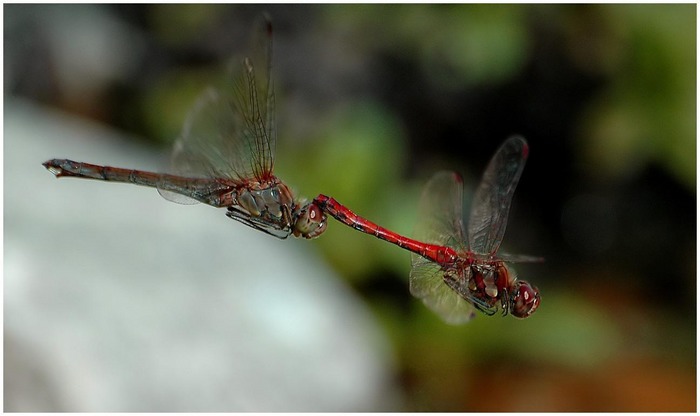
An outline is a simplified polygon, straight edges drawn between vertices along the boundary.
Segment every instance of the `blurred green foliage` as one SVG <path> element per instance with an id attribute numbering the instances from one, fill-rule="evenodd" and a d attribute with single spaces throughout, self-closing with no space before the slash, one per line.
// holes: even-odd
<path id="1" fill-rule="evenodd" d="M 497 83 L 512 76 L 524 63 L 528 48 L 525 21 L 526 6 L 512 5 L 472 5 L 468 7 L 451 5 L 368 5 L 346 9 L 329 7 L 325 15 L 329 24 L 338 25 L 361 36 L 353 37 L 362 47 L 398 50 L 400 54 L 416 61 L 420 67 L 436 86 L 444 88 L 462 88 L 466 85 Z"/>
<path id="2" fill-rule="evenodd" d="M 226 5 L 206 4 L 182 4 L 177 7 L 172 7 L 166 4 L 158 4 L 153 6 L 152 12 L 147 15 L 150 24 L 153 32 L 157 39 L 167 45 L 172 45 L 176 47 L 179 45 L 186 44 L 200 37 L 202 33 L 213 27 L 223 19 L 228 8 Z"/>
<path id="3" fill-rule="evenodd" d="M 618 5 L 606 7 L 606 18 L 616 54 L 614 67 L 603 61 L 588 63 L 600 70 L 608 70 L 612 79 L 607 88 L 592 101 L 583 120 L 579 143 L 587 162 L 593 165 L 592 173 L 611 177 L 628 176 L 649 163 L 659 163 L 692 191 L 696 188 L 696 80 L 694 75 L 696 68 L 696 26 L 694 5 L 676 5 L 672 7 L 661 5 L 638 5 L 634 7 Z M 600 59 L 608 59 L 610 55 L 604 55 Z"/>

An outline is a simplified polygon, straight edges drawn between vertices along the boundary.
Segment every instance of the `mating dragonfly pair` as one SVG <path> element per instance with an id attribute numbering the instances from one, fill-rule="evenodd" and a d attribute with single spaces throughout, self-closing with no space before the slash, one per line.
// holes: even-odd
<path id="1" fill-rule="evenodd" d="M 181 137 L 176 141 L 171 157 L 171 173 L 158 173 L 96 165 L 63 159 L 52 159 L 42 164 L 57 177 L 74 177 L 128 183 L 157 188 L 162 197 L 177 203 L 203 203 L 227 210 L 226 215 L 251 227 L 282 239 L 292 236 L 309 239 L 317 237 L 328 227 L 326 214 L 359 231 L 372 235 L 412 252 L 412 268 L 410 274 L 410 291 L 448 323 L 463 323 L 474 317 L 476 309 L 491 316 L 498 311 L 521 318 L 529 317 L 540 305 L 540 295 L 536 288 L 517 278 L 506 262 L 539 261 L 534 257 L 497 254 L 504 234 L 512 198 L 529 153 L 527 143 L 520 137 L 511 137 L 498 149 L 488 165 L 474 196 L 467 231 L 463 223 L 462 180 L 458 174 L 447 172 L 438 173 L 429 181 L 422 195 L 415 240 L 385 229 L 359 216 L 330 197 L 320 195 L 310 202 L 295 198 L 288 186 L 273 174 L 276 137 L 274 113 L 274 90 L 270 75 L 272 55 L 272 25 L 266 20 L 255 29 L 250 53 L 239 62 L 228 92 L 209 88 L 198 101 L 185 123 Z"/>

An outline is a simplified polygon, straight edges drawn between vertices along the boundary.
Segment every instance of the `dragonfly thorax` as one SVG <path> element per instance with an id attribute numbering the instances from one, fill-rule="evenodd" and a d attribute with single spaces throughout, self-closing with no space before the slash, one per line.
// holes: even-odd
<path id="1" fill-rule="evenodd" d="M 237 199 L 237 204 L 253 217 L 259 217 L 278 222 L 282 221 L 280 224 L 291 225 L 291 209 L 293 206 L 293 199 L 287 186 L 280 182 L 271 184 L 271 186 L 259 189 L 243 188 L 238 191 Z"/>
<path id="2" fill-rule="evenodd" d="M 265 186 L 251 186 L 238 189 L 234 202 L 228 209 L 227 215 L 250 226 L 280 238 L 285 238 L 292 234 L 296 237 L 310 239 L 319 236 L 326 228 L 326 216 L 320 208 L 313 203 L 302 205 L 295 201 L 289 188 L 282 182 L 276 180 Z"/>
<path id="3" fill-rule="evenodd" d="M 279 181 L 274 181 L 267 186 L 250 187 L 242 187 L 236 190 L 232 205 L 228 207 L 227 216 L 259 230 L 280 238 L 285 238 L 292 233 L 293 215 L 295 205 L 294 200 L 288 187 Z"/>
<path id="4" fill-rule="evenodd" d="M 510 313 L 519 318 L 529 317 L 539 306 L 539 292 L 528 283 L 524 281 L 517 281 L 513 272 L 501 261 L 482 261 L 460 257 L 463 261 L 445 270 L 443 277 L 444 282 L 464 299 L 472 304 L 481 311 L 489 315 L 494 315 L 500 308 L 504 315 Z"/>

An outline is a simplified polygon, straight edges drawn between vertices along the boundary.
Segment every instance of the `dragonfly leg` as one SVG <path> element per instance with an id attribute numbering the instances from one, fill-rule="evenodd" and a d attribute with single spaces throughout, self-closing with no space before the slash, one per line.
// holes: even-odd
<path id="1" fill-rule="evenodd" d="M 233 207 L 229 207 L 226 213 L 227 216 L 252 228 L 273 236 L 280 239 L 285 239 L 292 233 L 290 228 L 282 229 L 255 217 L 251 217 L 248 213 L 237 210 L 235 206 Z"/>

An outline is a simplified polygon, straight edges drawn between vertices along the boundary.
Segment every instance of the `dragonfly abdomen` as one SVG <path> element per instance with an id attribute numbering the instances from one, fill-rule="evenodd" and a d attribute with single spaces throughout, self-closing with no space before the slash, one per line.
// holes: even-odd
<path id="1" fill-rule="evenodd" d="M 68 176 L 99 180 L 131 183 L 146 186 L 156 187 L 162 175 L 151 172 L 97 165 L 65 159 L 53 159 L 43 163 L 46 168 L 57 177 Z"/>
<path id="2" fill-rule="evenodd" d="M 53 159 L 43 163 L 43 166 L 57 177 L 72 177 L 133 184 L 150 187 L 157 188 L 166 199 L 183 203 L 187 198 L 213 206 L 218 207 L 230 206 L 233 202 L 231 192 L 235 187 L 231 184 L 227 184 L 210 178 L 189 178 L 168 174 L 98 165 L 64 159 Z M 188 197 L 182 199 L 174 198 L 166 193 L 172 193 Z"/>
<path id="3" fill-rule="evenodd" d="M 420 242 L 400 235 L 384 228 L 366 219 L 361 217 L 339 203 L 334 199 L 320 194 L 313 202 L 324 211 L 341 222 L 361 232 L 372 235 L 380 239 L 396 245 L 442 265 L 453 263 L 457 257 L 456 252 L 450 248 Z"/>

